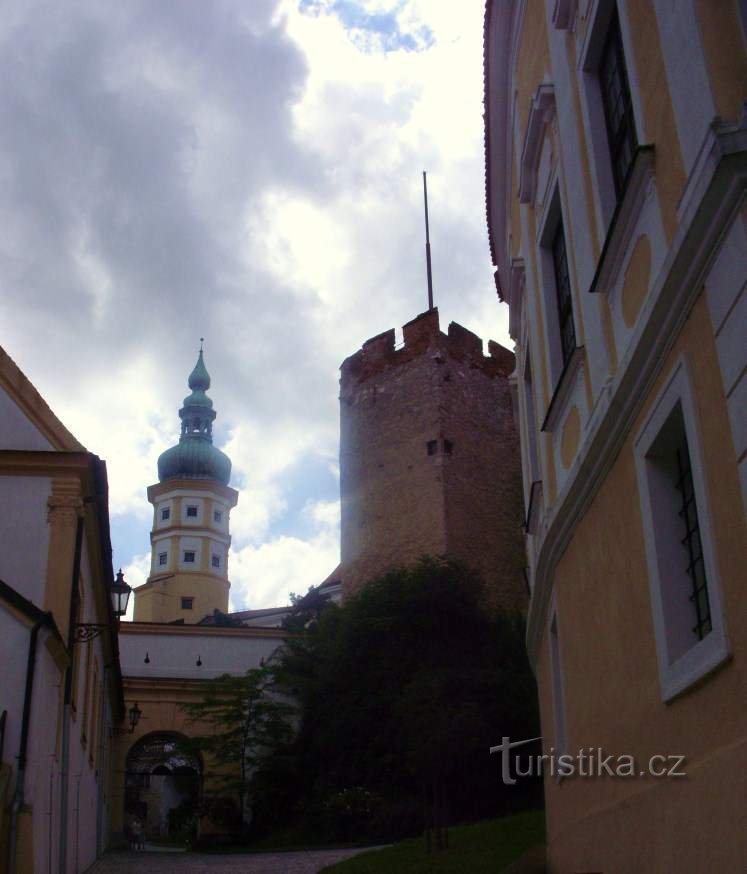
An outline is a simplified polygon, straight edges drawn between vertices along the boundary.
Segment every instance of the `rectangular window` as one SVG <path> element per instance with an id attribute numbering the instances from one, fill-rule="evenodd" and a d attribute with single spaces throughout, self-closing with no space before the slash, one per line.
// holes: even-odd
<path id="1" fill-rule="evenodd" d="M 167 563 L 167 554 L 166 552 L 163 552 L 159 553 L 158 558 L 159 566 L 165 566 Z"/>
<path id="2" fill-rule="evenodd" d="M 563 367 L 567 364 L 576 347 L 575 329 L 573 319 L 571 291 L 566 246 L 562 217 L 558 222 L 551 244 L 558 316 L 558 323 Z"/>
<path id="3" fill-rule="evenodd" d="M 658 397 L 635 441 L 635 453 L 660 680 L 663 700 L 668 701 L 717 667 L 729 654 L 718 584 L 718 570 L 705 479 L 706 457 L 699 439 L 696 408 L 683 357 Z"/>
<path id="4" fill-rule="evenodd" d="M 197 511 L 198 510 L 197 506 L 187 506 L 187 510 L 186 513 L 187 517 L 197 518 Z"/>
<path id="5" fill-rule="evenodd" d="M 567 748 L 564 691 L 563 676 L 557 618 L 557 614 L 553 611 L 550 623 L 550 659 L 552 686 L 553 716 L 554 728 L 554 747 L 557 753 L 563 754 Z"/>
<path id="6" fill-rule="evenodd" d="M 530 483 L 540 479 L 541 475 L 540 470 L 535 409 L 535 401 L 533 387 L 530 350 L 527 346 L 524 371 L 524 395 L 526 415 L 527 451 L 528 470 L 530 477 Z"/>
<path id="7" fill-rule="evenodd" d="M 432 456 L 437 454 L 438 444 L 438 440 L 432 440 L 427 442 L 427 452 L 428 456 Z"/>
<path id="8" fill-rule="evenodd" d="M 664 610 L 667 617 L 667 640 L 670 657 L 675 660 L 711 631 L 710 605 L 691 462 L 681 404 L 677 402 L 645 456 L 650 492 L 654 505 L 655 522 L 664 598 Z"/>
<path id="9" fill-rule="evenodd" d="M 632 105 L 630 89 L 624 54 L 618 13 L 616 7 L 608 27 L 599 65 L 599 83 L 601 92 L 615 191 L 619 200 L 638 144 Z"/>
<path id="10" fill-rule="evenodd" d="M 161 510 L 161 520 L 164 521 L 168 520 L 170 517 L 170 508 L 166 507 Z"/>
<path id="11" fill-rule="evenodd" d="M 212 556 L 212 560 L 211 560 L 213 569 L 214 568 L 219 568 L 220 566 L 220 558 L 218 555 L 214 554 Z"/>
<path id="12" fill-rule="evenodd" d="M 193 606 L 194 598 L 192 597 L 181 597 L 181 609 L 186 610 L 192 610 Z"/>
<path id="13" fill-rule="evenodd" d="M 195 551 L 185 551 L 184 554 L 183 561 L 186 563 L 195 563 Z"/>
<path id="14" fill-rule="evenodd" d="M 700 640 L 711 631 L 711 618 L 707 584 L 694 490 L 691 465 L 684 428 L 681 434 L 680 445 L 675 449 L 677 464 L 677 480 L 675 486 L 681 497 L 681 506 L 678 514 L 681 520 L 684 535 L 682 542 L 686 549 L 686 570 L 692 589 L 689 599 L 695 610 L 693 632 Z"/>
<path id="15" fill-rule="evenodd" d="M 222 511 L 215 510 L 213 515 L 214 521 L 219 524 L 222 520 L 222 515 L 223 515 Z"/>
<path id="16" fill-rule="evenodd" d="M 449 440 L 444 440 L 444 453 L 447 455 L 451 455 L 453 451 L 453 442 Z"/>

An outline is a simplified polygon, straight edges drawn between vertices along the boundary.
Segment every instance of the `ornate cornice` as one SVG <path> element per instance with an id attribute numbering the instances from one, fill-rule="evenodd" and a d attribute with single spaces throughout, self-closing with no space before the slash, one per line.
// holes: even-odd
<path id="1" fill-rule="evenodd" d="M 215 494 L 227 501 L 231 507 L 235 506 L 238 500 L 238 491 L 232 487 L 224 485 L 217 480 L 209 479 L 174 478 L 149 486 L 147 490 L 148 501 L 152 503 L 157 499 L 174 492 L 193 494 L 200 492 L 206 492 Z"/>
<path id="2" fill-rule="evenodd" d="M 249 626 L 231 627 L 212 625 L 178 625 L 166 623 L 132 622 L 122 622 L 119 627 L 120 636 L 142 635 L 191 636 L 241 637 L 274 638 L 284 639 L 292 635 L 288 632 L 278 628 L 265 628 L 261 626 Z"/>
<path id="3" fill-rule="evenodd" d="M 78 479 L 67 478 L 63 479 L 52 479 L 52 491 L 47 500 L 47 520 L 50 525 L 75 526 L 79 518 L 83 516 L 84 504 L 81 495 L 81 485 Z"/>
<path id="4" fill-rule="evenodd" d="M 529 203 L 533 202 L 536 185 L 537 170 L 540 158 L 545 129 L 555 116 L 555 101 L 554 86 L 550 83 L 542 83 L 537 87 L 531 102 L 520 162 L 519 199 L 521 203 Z"/>

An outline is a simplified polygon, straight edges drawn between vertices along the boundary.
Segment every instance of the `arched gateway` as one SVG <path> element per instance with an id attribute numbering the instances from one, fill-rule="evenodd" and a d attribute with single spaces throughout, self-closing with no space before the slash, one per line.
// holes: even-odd
<path id="1" fill-rule="evenodd" d="M 125 798 L 125 825 L 131 829 L 136 820 L 140 825 L 146 838 L 172 838 L 185 835 L 192 830 L 201 793 L 203 766 L 199 756 L 186 748 L 184 736 L 174 732 L 153 732 L 139 739 L 128 751 L 126 759 Z"/>

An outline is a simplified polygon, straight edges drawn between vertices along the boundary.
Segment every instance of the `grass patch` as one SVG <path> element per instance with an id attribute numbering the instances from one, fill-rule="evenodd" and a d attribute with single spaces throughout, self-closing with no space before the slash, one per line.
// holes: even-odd
<path id="1" fill-rule="evenodd" d="M 326 874 L 434 874 L 494 874 L 515 860 L 528 849 L 544 841 L 544 814 L 540 810 L 465 826 L 455 827 L 449 830 L 449 849 L 438 853 L 426 854 L 423 838 L 406 840 L 391 847 L 364 853 L 351 859 L 323 869 Z"/>

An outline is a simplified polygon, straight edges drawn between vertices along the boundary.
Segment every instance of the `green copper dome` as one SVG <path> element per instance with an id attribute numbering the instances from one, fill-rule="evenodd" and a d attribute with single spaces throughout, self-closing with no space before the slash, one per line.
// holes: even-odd
<path id="1" fill-rule="evenodd" d="M 210 385 L 210 377 L 205 366 L 201 347 L 197 362 L 187 381 L 192 394 L 185 398 L 179 413 L 182 425 L 179 443 L 162 453 L 158 460 L 158 474 L 160 483 L 171 478 L 214 479 L 228 486 L 231 470 L 231 462 L 227 455 L 212 445 L 212 424 L 216 416 L 211 399 L 205 394 Z"/>

